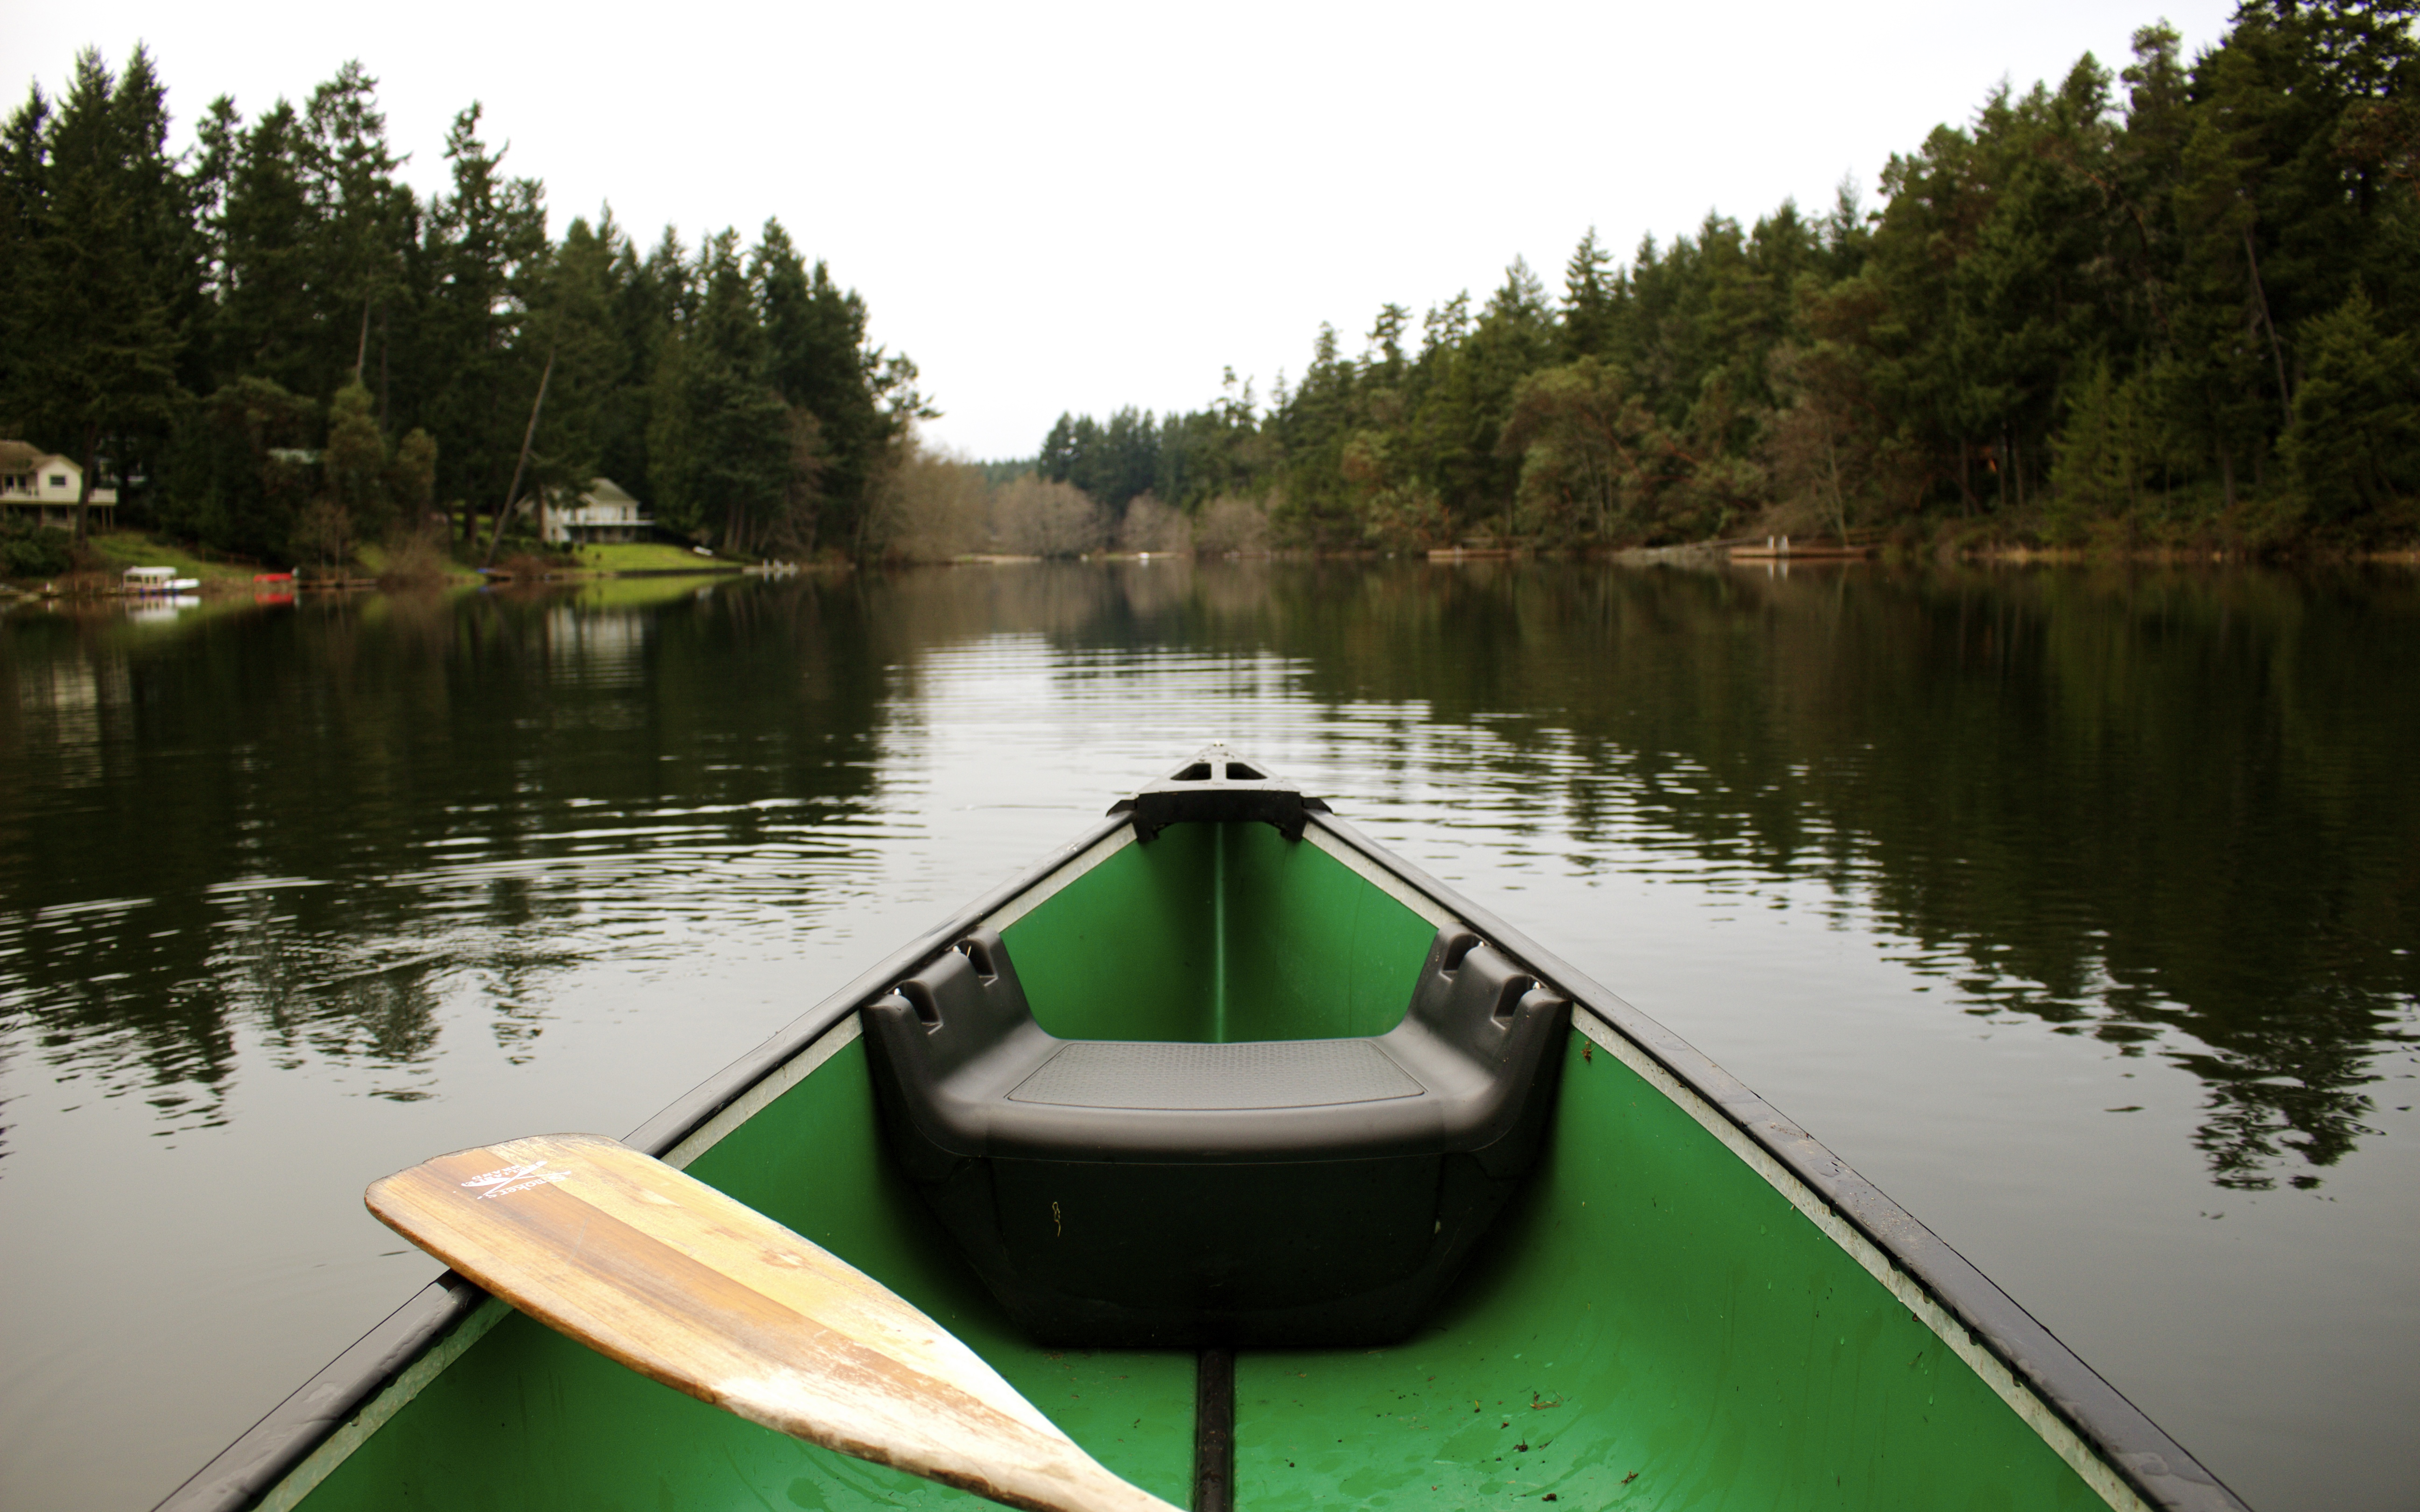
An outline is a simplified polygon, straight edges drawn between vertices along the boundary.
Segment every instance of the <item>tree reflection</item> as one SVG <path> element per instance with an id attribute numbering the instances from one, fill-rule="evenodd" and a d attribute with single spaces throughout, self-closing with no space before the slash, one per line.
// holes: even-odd
<path id="1" fill-rule="evenodd" d="M 140 633 L 116 613 L 0 616 L 0 1041 L 28 1041 L 71 1098 L 83 1083 L 108 1096 L 140 1089 L 171 1129 L 219 1121 L 242 1024 L 280 1067 L 340 1060 L 368 1069 L 374 1096 L 425 1097 L 442 999 L 471 973 L 507 1059 L 524 1059 L 544 1029 L 544 997 L 528 987 L 581 953 L 580 918 L 652 879 L 647 846 L 761 846 L 771 825 L 814 829 L 865 808 L 872 781 L 871 732 L 883 687 L 856 606 L 830 619 L 813 585 L 785 594 L 693 594 L 691 584 L 668 603 L 618 603 L 566 594 L 375 597 L 317 601 L 296 610 L 210 613 Z M 594 832 L 634 836 L 604 865 Z"/>
<path id="2" fill-rule="evenodd" d="M 710 888 L 761 887 L 750 904 L 790 910 L 873 857 L 845 822 L 875 810 L 884 730 L 936 650 L 1010 633 L 1047 639 L 1065 682 L 1143 675 L 1113 653 L 1179 651 L 1280 664 L 1360 767 L 1466 792 L 1467 819 L 1584 872 L 1666 855 L 1704 879 L 1816 879 L 1904 941 L 1914 968 L 1953 981 L 1967 1011 L 2022 1014 L 2130 1055 L 2164 1054 L 2209 1089 L 2198 1140 L 2220 1184 L 2312 1183 L 2363 1138 L 2380 1053 L 2411 1041 L 2420 981 L 2420 800 L 2409 779 L 2420 738 L 2420 592 L 2407 574 L 1863 568 L 1782 575 L 1524 564 L 1157 561 L 846 575 L 749 585 L 637 580 L 518 594 L 335 600 L 278 611 L 204 612 L 162 630 L 104 615 L 0 615 L 0 1054 L 37 1059 L 70 1096 L 140 1090 L 176 1128 L 219 1119 L 241 1025 L 286 1065 L 330 1059 L 367 1068 L 377 1096 L 424 1095 L 444 1004 L 473 994 L 507 1059 L 538 1055 L 550 1011 L 543 988 L 614 915 L 711 914 Z M 767 846 L 792 856 L 776 879 L 698 878 Z"/>
<path id="3" fill-rule="evenodd" d="M 2408 779 L 2420 728 L 2420 595 L 2408 574 L 2158 570 L 1851 569 L 1781 574 L 1486 563 L 1452 567 L 1328 563 L 1153 563 L 1148 568 L 1041 568 L 992 575 L 957 611 L 990 627 L 1030 628 L 1086 647 L 1171 643 L 1292 657 L 1325 705 L 1424 708 L 1427 717 L 1376 740 L 1407 775 L 1464 782 L 1495 825 L 1553 842 L 1588 869 L 1620 841 L 1777 877 L 1814 877 L 1867 903 L 1982 1011 L 2016 1011 L 2137 1055 L 2156 1044 L 2210 1089 L 2199 1142 L 2221 1185 L 2266 1188 L 2288 1166 L 2308 1185 L 2363 1135 L 2378 1053 L 2410 1041 L 2420 976 L 2420 802 Z M 913 621 L 952 581 L 945 573 L 896 588 Z"/>

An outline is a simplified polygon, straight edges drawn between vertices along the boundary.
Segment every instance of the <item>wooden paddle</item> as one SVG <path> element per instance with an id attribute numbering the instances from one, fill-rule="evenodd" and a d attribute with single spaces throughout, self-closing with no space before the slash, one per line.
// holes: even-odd
<path id="1" fill-rule="evenodd" d="M 365 1198 L 373 1214 L 457 1271 L 556 1330 L 660 1382 L 794 1437 L 1037 1512 L 1175 1512 L 1168 1504 L 1118 1478 L 1083 1452 L 961 1342 L 872 1278 L 734 1199 L 609 1137 L 569 1134 L 527 1138 L 439 1157 L 370 1185 Z"/>

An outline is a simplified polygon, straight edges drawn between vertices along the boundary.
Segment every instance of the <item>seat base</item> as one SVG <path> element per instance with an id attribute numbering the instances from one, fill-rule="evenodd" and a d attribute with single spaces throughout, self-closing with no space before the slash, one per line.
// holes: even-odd
<path id="1" fill-rule="evenodd" d="M 1520 1182 L 1493 1178 L 1468 1154 L 1274 1164 L 1144 1164 L 1002 1159 L 970 1163 L 923 1195 L 1021 1331 L 1041 1343 L 1078 1348 L 1369 1347 L 1401 1340 L 1425 1318 Z"/>
<path id="2" fill-rule="evenodd" d="M 1464 930 L 1437 935 L 1403 1024 L 1375 1039 L 1205 1043 L 1058 1041 L 1037 1026 L 1000 935 L 979 931 L 863 1011 L 869 1058 L 890 1149 L 992 1291 L 1030 1335 L 1067 1347 L 1367 1346 L 1396 1341 L 1419 1324 L 1523 1180 L 1547 1127 L 1570 1006 Z"/>

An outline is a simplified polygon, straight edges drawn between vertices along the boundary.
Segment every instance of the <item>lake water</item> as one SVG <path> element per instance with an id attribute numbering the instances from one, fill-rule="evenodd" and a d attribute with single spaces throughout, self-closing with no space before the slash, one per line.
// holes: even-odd
<path id="1" fill-rule="evenodd" d="M 146 1508 L 437 1271 L 362 1211 L 364 1183 L 435 1152 L 535 1131 L 626 1132 L 882 955 L 1215 737 L 1272 766 L 1693 1041 L 1947 1238 L 2263 1512 L 2420 1505 L 2420 587 L 2411 573 L 1766 569 L 1157 563 L 969 568 L 767 581 L 635 580 L 550 592 L 0 616 L 0 1507 Z"/>

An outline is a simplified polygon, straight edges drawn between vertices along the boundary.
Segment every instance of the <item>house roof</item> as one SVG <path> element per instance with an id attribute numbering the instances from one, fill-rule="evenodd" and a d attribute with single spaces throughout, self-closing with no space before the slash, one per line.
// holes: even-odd
<path id="1" fill-rule="evenodd" d="M 37 467 L 44 460 L 45 455 L 29 443 L 20 440 L 0 440 L 0 472 L 17 472 L 28 471 Z"/>
<path id="2" fill-rule="evenodd" d="M 640 501 L 610 479 L 601 476 L 591 479 L 589 487 L 582 495 L 582 501 L 603 504 L 617 504 L 626 503 L 637 506 Z"/>

